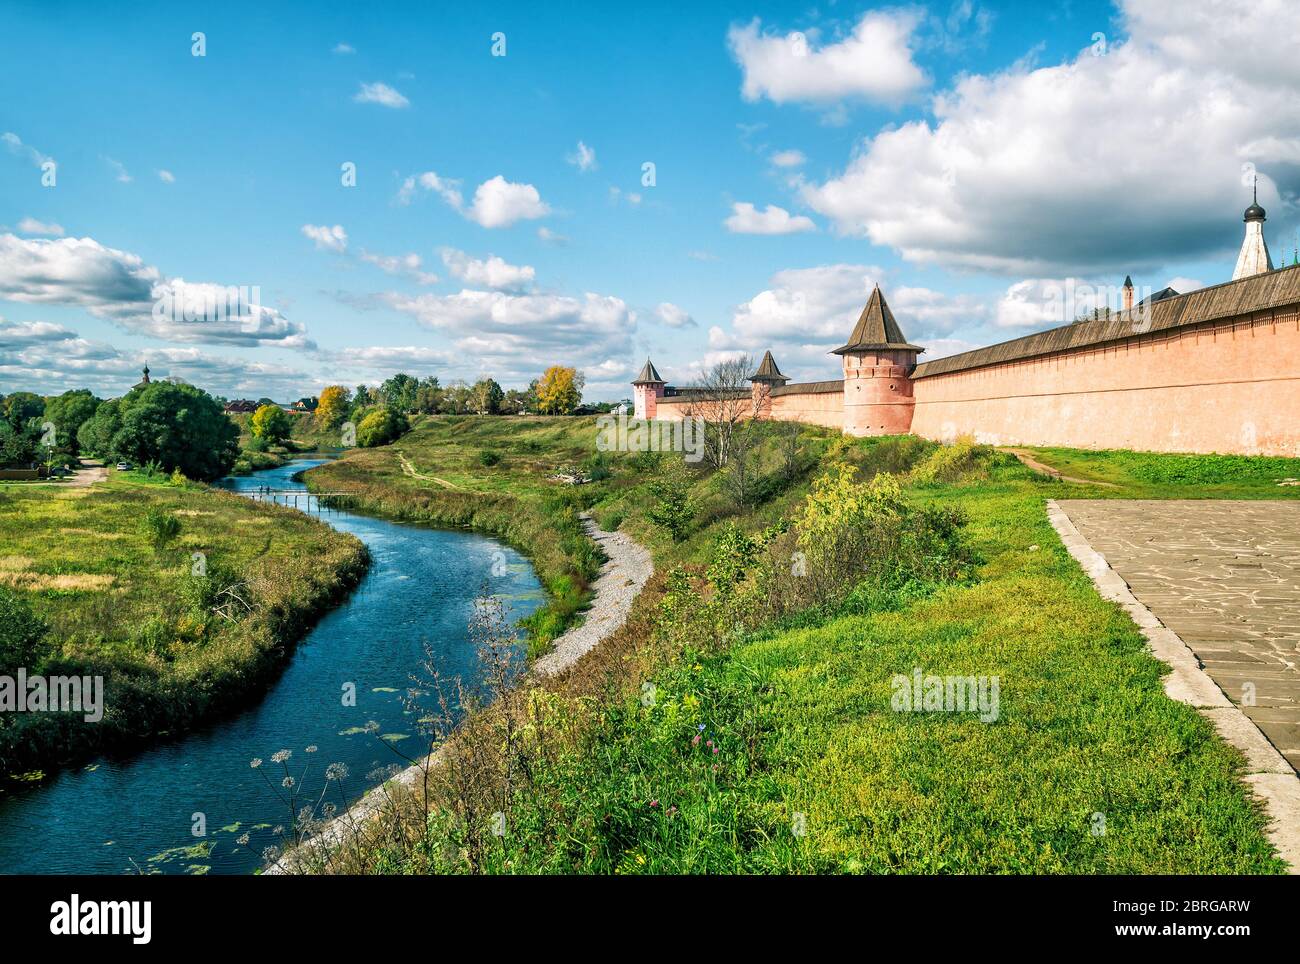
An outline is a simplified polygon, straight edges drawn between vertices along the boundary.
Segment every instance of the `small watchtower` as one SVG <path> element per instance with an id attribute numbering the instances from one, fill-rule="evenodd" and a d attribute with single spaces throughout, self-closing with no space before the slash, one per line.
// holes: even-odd
<path id="1" fill-rule="evenodd" d="M 876 285 L 846 344 L 832 352 L 842 357 L 844 377 L 844 433 L 856 436 L 904 434 L 910 431 L 915 402 L 910 375 L 923 348 L 908 343 L 877 285 Z"/>
<path id="2" fill-rule="evenodd" d="M 753 405 L 755 418 L 764 419 L 772 417 L 772 389 L 783 386 L 790 380 L 780 372 L 770 351 L 767 349 L 756 371 L 750 376 Z"/>
<path id="3" fill-rule="evenodd" d="M 666 384 L 657 371 L 651 360 L 647 358 L 645 365 L 633 383 L 634 389 L 634 414 L 636 418 L 653 420 L 656 416 L 658 399 L 664 397 Z"/>

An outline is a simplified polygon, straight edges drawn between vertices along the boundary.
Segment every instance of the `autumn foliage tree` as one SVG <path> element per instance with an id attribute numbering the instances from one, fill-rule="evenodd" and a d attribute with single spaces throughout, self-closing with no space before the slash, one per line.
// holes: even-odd
<path id="1" fill-rule="evenodd" d="M 351 393 L 346 387 L 339 385 L 331 385 L 324 388 L 319 397 L 319 401 L 315 416 L 319 425 L 323 428 L 333 428 L 343 421 L 349 411 L 351 400 Z"/>
<path id="2" fill-rule="evenodd" d="M 574 368 L 562 366 L 552 366 L 547 369 L 537 384 L 536 392 L 538 408 L 542 414 L 560 415 L 572 413 L 581 403 L 581 391 L 584 384 L 584 376 Z"/>
<path id="3" fill-rule="evenodd" d="M 253 415 L 250 424 L 251 433 L 255 438 L 264 439 L 271 442 L 282 441 L 288 437 L 292 426 L 289 415 L 279 406 L 274 404 L 267 404 L 259 407 Z"/>

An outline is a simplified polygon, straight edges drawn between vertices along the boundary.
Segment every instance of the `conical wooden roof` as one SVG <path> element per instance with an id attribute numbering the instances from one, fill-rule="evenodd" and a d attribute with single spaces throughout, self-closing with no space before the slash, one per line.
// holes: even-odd
<path id="1" fill-rule="evenodd" d="M 877 285 L 876 285 L 853 330 L 848 343 L 832 352 L 840 355 L 856 351 L 884 349 L 908 349 L 920 352 L 923 348 L 908 343 Z"/>
<path id="2" fill-rule="evenodd" d="M 766 351 L 758 368 L 749 378 L 752 381 L 778 381 L 783 383 L 789 380 L 779 370 L 770 351 Z"/>
<path id="3" fill-rule="evenodd" d="M 632 383 L 632 385 L 657 383 L 661 384 L 665 383 L 655 368 L 651 360 L 648 358 L 638 377 Z"/>

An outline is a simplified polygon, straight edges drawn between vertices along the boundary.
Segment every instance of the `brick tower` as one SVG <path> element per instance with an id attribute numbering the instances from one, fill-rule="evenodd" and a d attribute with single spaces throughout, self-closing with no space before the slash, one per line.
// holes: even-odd
<path id="1" fill-rule="evenodd" d="M 634 414 L 637 418 L 652 419 L 656 417 L 658 399 L 664 397 L 666 382 L 662 379 L 648 357 L 645 365 L 633 383 L 634 389 Z"/>
<path id="2" fill-rule="evenodd" d="M 772 388 L 786 385 L 789 379 L 780 372 L 770 351 L 766 351 L 760 364 L 754 373 L 750 376 L 754 415 L 757 419 L 770 419 L 772 410 Z"/>
<path id="3" fill-rule="evenodd" d="M 904 434 L 910 431 L 915 402 L 910 375 L 923 348 L 907 343 L 877 284 L 847 343 L 833 352 L 842 356 L 844 376 L 844 433 L 856 436 Z"/>

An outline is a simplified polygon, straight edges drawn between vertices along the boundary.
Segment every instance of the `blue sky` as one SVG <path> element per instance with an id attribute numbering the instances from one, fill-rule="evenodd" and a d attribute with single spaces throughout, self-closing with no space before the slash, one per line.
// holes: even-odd
<path id="1" fill-rule="evenodd" d="M 0 227 L 0 392 L 88 386 L 112 395 L 135 383 L 140 363 L 225 395 L 296 397 L 331 383 L 375 382 L 396 370 L 470 380 L 487 373 L 516 388 L 554 362 L 579 365 L 593 398 L 618 399 L 648 353 L 668 378 L 683 383 L 717 357 L 769 348 L 796 379 L 834 377 L 837 346 L 877 281 L 908 335 L 936 356 L 1052 326 L 1058 292 L 1083 284 L 1193 287 L 1229 279 L 1248 195 L 1242 164 L 1257 172 L 1275 261 L 1291 258 L 1300 145 L 1290 6 L 1243 3 L 1229 22 L 1165 0 L 1032 6 L 968 2 L 919 5 L 663 4 L 332 5 L 143 6 L 128 17 L 96 4 L 0 4 Z M 149 310 L 175 281 L 259 289 L 257 324 L 159 323 Z M 1252 43 L 1252 57 L 1232 56 L 1234 35 Z M 343 163 L 356 164 L 356 186 L 340 183 Z M 205 56 L 193 56 L 193 32 L 205 34 Z M 41 184 L 47 160 L 56 162 L 54 186 Z M 492 56 L 495 32 L 505 34 L 505 56 Z"/>

